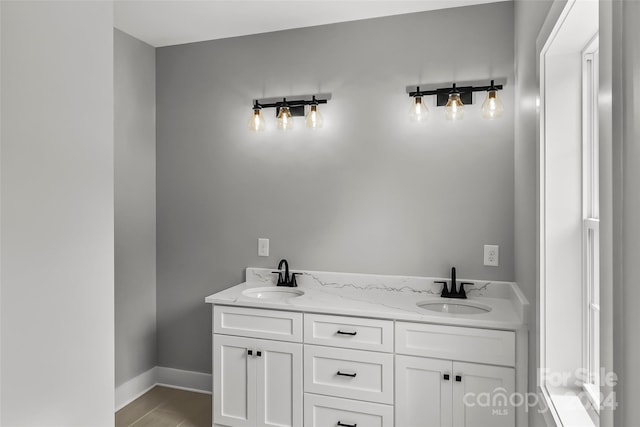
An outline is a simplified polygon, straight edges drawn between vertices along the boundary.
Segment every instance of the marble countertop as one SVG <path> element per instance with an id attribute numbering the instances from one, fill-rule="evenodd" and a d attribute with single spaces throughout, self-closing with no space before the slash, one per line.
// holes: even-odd
<path id="1" fill-rule="evenodd" d="M 249 289 L 275 285 L 276 276 L 271 269 L 247 268 L 246 281 L 205 298 L 206 303 L 338 315 L 345 315 L 450 325 L 507 330 L 516 330 L 524 327 L 527 318 L 528 302 L 516 284 L 511 282 L 491 282 L 462 279 L 458 282 L 474 282 L 473 286 L 467 287 L 468 299 L 462 301 L 475 302 L 492 308 L 490 312 L 478 314 L 455 314 L 434 312 L 418 307 L 417 303 L 428 301 L 454 303 L 461 301 L 439 297 L 442 285 L 433 283 L 446 278 L 377 275 L 291 270 L 299 274 L 297 289 L 304 292 L 302 296 L 281 300 L 259 299 L 242 293 Z"/>

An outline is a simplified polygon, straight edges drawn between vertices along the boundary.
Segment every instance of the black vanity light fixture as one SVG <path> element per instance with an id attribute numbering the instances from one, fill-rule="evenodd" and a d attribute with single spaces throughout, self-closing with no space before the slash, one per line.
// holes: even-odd
<path id="1" fill-rule="evenodd" d="M 288 100 L 282 97 L 282 101 L 272 102 L 262 102 L 259 100 L 254 100 L 252 114 L 248 124 L 249 129 L 255 132 L 259 132 L 265 130 L 265 120 L 261 111 L 266 108 L 276 108 L 277 128 L 281 130 L 289 130 L 293 128 L 293 117 L 300 116 L 305 116 L 305 107 L 309 106 L 305 121 L 307 128 L 316 129 L 323 126 L 323 118 L 318 109 L 318 104 L 326 104 L 329 99 L 317 99 L 315 95 L 312 95 L 311 100 L 305 99 Z"/>
<path id="2" fill-rule="evenodd" d="M 458 87 L 455 83 L 450 87 L 441 88 L 430 90 L 420 90 L 420 86 L 416 87 L 416 91 L 409 92 L 409 96 L 413 98 L 411 104 L 409 114 L 411 121 L 425 121 L 429 113 L 428 109 L 423 101 L 423 96 L 436 95 L 437 97 L 436 106 L 445 106 L 445 116 L 447 120 L 458 120 L 462 118 L 464 114 L 464 105 L 472 104 L 472 93 L 484 91 L 487 92 L 487 96 L 482 106 L 482 114 L 484 118 L 491 119 L 501 117 L 503 110 L 502 103 L 496 92 L 503 89 L 503 85 L 495 85 L 495 81 L 491 80 L 490 86 L 470 86 Z"/>

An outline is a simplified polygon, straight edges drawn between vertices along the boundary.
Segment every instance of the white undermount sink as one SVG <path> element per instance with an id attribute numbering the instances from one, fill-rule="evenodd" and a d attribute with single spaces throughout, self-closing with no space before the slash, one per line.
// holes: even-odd
<path id="1" fill-rule="evenodd" d="M 304 291 L 298 289 L 279 286 L 273 286 L 269 287 L 262 287 L 258 288 L 248 289 L 242 292 L 243 295 L 248 297 L 266 300 L 283 300 L 298 297 L 304 294 Z"/>
<path id="2" fill-rule="evenodd" d="M 417 306 L 423 309 L 435 312 L 453 314 L 481 314 L 490 312 L 492 309 L 491 307 L 473 302 L 451 301 L 453 302 L 429 301 L 417 302 Z"/>

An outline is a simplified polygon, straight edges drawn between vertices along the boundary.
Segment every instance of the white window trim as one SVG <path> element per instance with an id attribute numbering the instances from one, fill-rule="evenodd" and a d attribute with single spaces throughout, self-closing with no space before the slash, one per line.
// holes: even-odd
<path id="1" fill-rule="evenodd" d="M 596 312 L 599 320 L 600 305 L 592 302 L 592 298 L 590 286 L 585 284 L 583 291 L 583 369 L 588 380 L 582 383 L 582 389 L 589 399 L 593 409 L 599 414 L 600 410 L 599 393 L 599 324 L 592 328 L 591 319 L 592 312 Z M 585 265 L 583 269 L 583 274 L 588 275 L 587 271 L 590 267 L 588 264 L 593 261 L 594 264 L 592 281 L 594 280 L 593 286 L 596 290 L 599 285 L 599 256 L 597 248 L 599 248 L 599 219 L 588 218 L 583 220 L 583 258 Z M 597 249 L 593 255 L 594 259 L 590 260 L 589 248 L 587 242 L 590 231 L 593 236 L 593 247 Z M 595 333 L 596 349 L 593 349 L 595 354 L 595 361 L 592 360 L 593 355 L 591 345 L 591 333 Z M 587 281 L 588 277 L 584 277 L 583 282 Z"/>
<path id="2" fill-rule="evenodd" d="M 583 232 L 582 236 L 583 260 L 583 350 L 583 368 L 587 377 L 582 386 L 583 391 L 590 401 L 591 407 L 598 415 L 600 411 L 599 373 L 599 311 L 599 244 L 599 157 L 597 96 L 598 92 L 598 35 L 586 47 L 582 54 L 583 58 L 583 169 Z M 591 325 L 593 316 L 597 319 L 597 325 Z M 593 242 L 589 241 L 591 235 Z"/>

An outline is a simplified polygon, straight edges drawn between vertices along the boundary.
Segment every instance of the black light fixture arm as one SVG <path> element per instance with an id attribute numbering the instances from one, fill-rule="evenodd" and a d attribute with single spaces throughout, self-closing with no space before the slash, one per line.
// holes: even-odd
<path id="1" fill-rule="evenodd" d="M 280 108 L 285 106 L 288 107 L 294 107 L 310 105 L 326 104 L 328 99 L 317 99 L 314 95 L 311 100 L 300 99 L 298 100 L 288 100 L 285 98 L 281 101 L 270 103 L 262 103 L 258 100 L 254 100 L 254 108 Z"/>
<path id="2" fill-rule="evenodd" d="M 440 88 L 432 90 L 420 90 L 419 86 L 416 87 L 416 91 L 409 92 L 410 97 L 426 96 L 430 95 L 447 94 L 451 93 L 453 91 L 457 91 L 462 93 L 469 92 L 477 92 L 493 90 L 502 90 L 504 85 L 495 85 L 492 79 L 490 85 L 486 86 L 473 86 L 457 87 L 455 83 L 450 87 Z"/>

